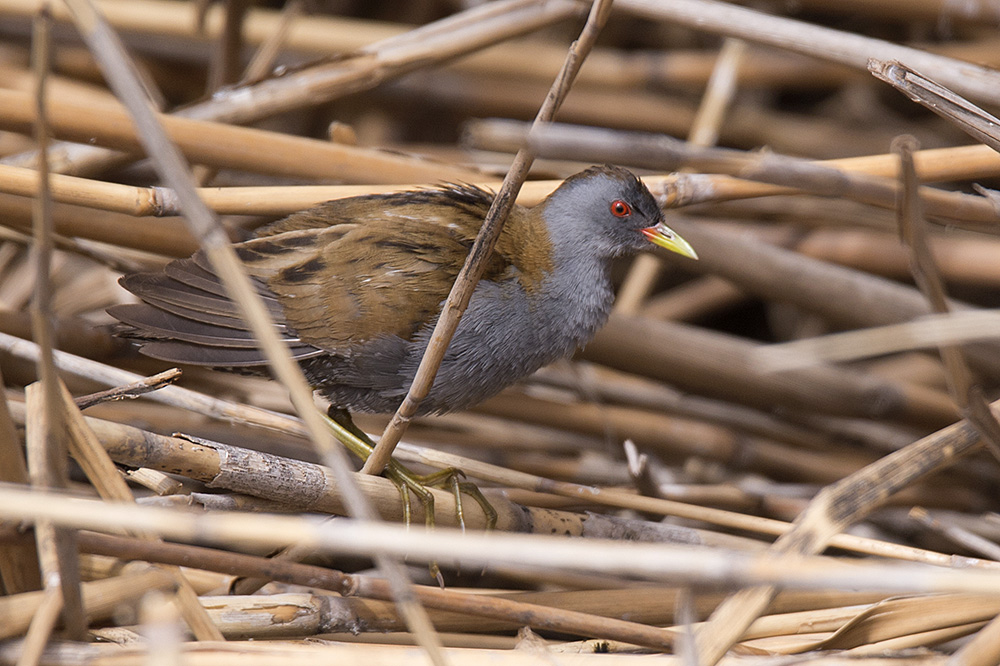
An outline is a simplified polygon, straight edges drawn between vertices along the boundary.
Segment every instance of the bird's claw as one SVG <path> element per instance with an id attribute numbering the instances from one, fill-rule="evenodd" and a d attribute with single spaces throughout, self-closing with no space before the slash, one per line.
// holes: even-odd
<path id="1" fill-rule="evenodd" d="M 497 512 L 480 490 L 474 483 L 460 480 L 465 476 L 458 468 L 448 468 L 425 475 L 417 475 L 392 458 L 382 474 L 395 484 L 400 494 L 402 509 L 402 520 L 408 528 L 411 523 L 410 495 L 412 491 L 424 509 L 425 525 L 429 530 L 435 527 L 435 503 L 433 495 L 428 488 L 449 488 L 454 496 L 456 521 L 463 533 L 466 528 L 462 494 L 469 496 L 479 505 L 485 516 L 487 532 L 495 528 L 498 516 Z M 346 411 L 330 408 L 327 418 L 334 433 L 349 449 L 362 460 L 366 460 L 374 448 L 374 444 L 367 435 L 355 425 Z M 436 562 L 430 562 L 431 575 L 443 586 L 443 579 Z"/>

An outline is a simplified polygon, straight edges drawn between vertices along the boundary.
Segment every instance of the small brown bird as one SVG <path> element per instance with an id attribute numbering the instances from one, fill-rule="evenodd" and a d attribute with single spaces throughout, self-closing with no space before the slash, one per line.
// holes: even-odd
<path id="1" fill-rule="evenodd" d="M 466 185 L 448 185 L 440 188 L 333 200 L 266 226 L 252 239 L 235 246 L 293 355 L 312 386 L 340 409 L 377 413 L 394 411 L 406 394 L 443 304 L 494 198 L 492 192 Z M 609 275 L 612 258 L 640 251 L 648 241 L 695 259 L 695 250 L 664 224 L 662 213 L 648 189 L 628 169 L 606 166 L 590 168 L 569 178 L 541 203 L 531 208 L 514 206 L 484 275 L 455 334 L 430 393 L 419 408 L 422 414 L 447 412 L 476 404 L 544 365 L 567 356 L 591 339 L 608 317 L 614 296 Z M 266 360 L 203 253 L 170 263 L 162 273 L 126 275 L 120 283 L 144 302 L 113 307 L 108 311 L 125 325 L 121 333 L 138 340 L 143 354 L 168 361 L 265 374 Z"/>

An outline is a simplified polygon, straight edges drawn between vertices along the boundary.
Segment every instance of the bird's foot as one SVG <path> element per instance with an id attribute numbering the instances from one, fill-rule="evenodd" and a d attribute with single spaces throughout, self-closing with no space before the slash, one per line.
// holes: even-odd
<path id="1" fill-rule="evenodd" d="M 389 463 L 383 473 L 386 478 L 393 482 L 399 492 L 401 500 L 404 525 L 408 528 L 411 524 L 411 515 L 410 496 L 411 490 L 423 506 L 425 518 L 425 524 L 428 530 L 432 530 L 435 525 L 435 501 L 433 495 L 421 481 L 419 475 L 414 474 L 404 466 L 391 458 Z M 436 560 L 431 560 L 428 565 L 430 575 L 435 580 L 441 588 L 445 588 L 443 576 Z M 457 520 L 462 521 L 461 508 L 456 506 Z"/>
<path id="2" fill-rule="evenodd" d="M 382 473 L 399 488 L 402 503 L 404 524 L 409 525 L 411 521 L 410 492 L 414 494 L 423 506 L 426 526 L 432 529 L 435 525 L 434 498 L 428 488 L 450 488 L 455 499 L 456 511 L 456 520 L 460 529 L 464 531 L 466 526 L 462 498 L 462 493 L 475 500 L 485 515 L 487 531 L 494 529 L 497 521 L 497 512 L 474 483 L 462 480 L 463 473 L 454 467 L 419 476 L 393 458 Z M 366 460 L 374 448 L 374 444 L 368 436 L 355 425 L 348 412 L 331 407 L 328 411 L 327 419 L 336 436 L 360 459 Z"/>
<path id="3" fill-rule="evenodd" d="M 462 494 L 468 495 L 478 503 L 485 516 L 487 531 L 493 530 L 497 522 L 498 514 L 488 500 L 474 483 L 460 480 L 464 475 L 458 468 L 448 468 L 425 475 L 417 475 L 393 458 L 383 474 L 395 484 L 400 494 L 403 507 L 403 520 L 408 527 L 411 523 L 410 492 L 416 495 L 423 506 L 426 526 L 431 530 L 435 525 L 435 500 L 428 488 L 449 488 L 454 497 L 456 517 L 459 528 L 464 532 L 466 528 L 462 498 Z M 443 589 L 443 577 L 436 561 L 432 561 L 429 565 L 431 575 Z"/>
<path id="4" fill-rule="evenodd" d="M 496 526 L 498 515 L 494 508 L 475 483 L 462 480 L 465 476 L 461 469 L 450 467 L 424 475 L 418 475 L 413 477 L 425 487 L 446 489 L 450 490 L 454 498 L 456 507 L 456 518 L 460 529 L 464 532 L 466 527 L 463 506 L 462 495 L 464 494 L 475 500 L 483 512 L 485 517 L 487 531 L 493 530 Z"/>

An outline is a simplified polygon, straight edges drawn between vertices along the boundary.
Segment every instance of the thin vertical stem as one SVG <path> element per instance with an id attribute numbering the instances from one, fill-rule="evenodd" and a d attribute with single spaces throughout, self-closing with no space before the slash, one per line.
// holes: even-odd
<path id="1" fill-rule="evenodd" d="M 516 155 L 465 262 L 445 303 L 408 393 L 387 426 L 377 446 L 367 460 L 362 471 L 371 474 L 381 473 L 420 405 L 429 392 L 448 347 L 502 231 L 503 226 L 534 159 L 534 152 L 523 147 Z M 532 129 L 544 123 L 551 122 L 572 86 L 573 81 L 606 21 L 612 5 L 612 0 L 595 0 L 580 36 L 571 46 L 562 67 L 535 118 Z"/>
<path id="2" fill-rule="evenodd" d="M 30 311 L 33 335 L 41 350 L 38 365 L 42 393 L 39 418 L 35 421 L 39 431 L 34 434 L 34 464 L 31 470 L 32 484 L 47 488 L 64 487 L 67 483 L 66 450 L 61 419 L 59 379 L 56 373 L 53 352 L 54 329 L 52 324 L 50 275 L 53 240 L 52 202 L 46 150 L 50 141 L 46 117 L 46 89 L 51 57 L 51 15 L 47 4 L 39 12 L 34 22 L 32 40 L 32 64 L 35 76 L 36 123 L 34 127 L 39 153 L 38 164 L 39 192 L 33 203 L 33 240 L 31 258 L 35 271 L 34 289 Z M 60 586 L 64 621 L 70 636 L 83 638 L 87 627 L 79 585 L 80 581 L 74 531 L 39 525 L 36 529 L 44 587 Z"/>

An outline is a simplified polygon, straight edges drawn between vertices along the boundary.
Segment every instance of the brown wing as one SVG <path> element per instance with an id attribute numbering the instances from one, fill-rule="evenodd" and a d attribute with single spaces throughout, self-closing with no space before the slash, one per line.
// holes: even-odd
<path id="1" fill-rule="evenodd" d="M 443 228 L 427 224 L 422 220 L 395 219 L 390 221 L 380 220 L 364 225 L 354 225 L 341 237 L 329 241 L 327 231 L 287 232 L 291 234 L 315 233 L 315 243 L 294 253 L 293 262 L 284 261 L 282 256 L 264 256 L 247 262 L 248 270 L 263 281 L 281 304 L 287 322 L 304 341 L 328 350 L 341 350 L 382 335 L 394 335 L 408 339 L 421 324 L 435 316 L 447 295 L 468 251 L 467 245 Z"/>
<path id="2" fill-rule="evenodd" d="M 262 236 L 235 246 L 295 358 L 303 359 L 326 353 L 348 353 L 353 346 L 385 334 L 407 338 L 437 314 L 460 268 L 489 201 L 488 194 L 475 190 L 464 200 L 445 190 L 340 200 L 289 217 L 263 230 Z M 121 283 L 145 303 L 113 307 L 109 312 L 131 328 L 125 334 L 143 341 L 142 353 L 172 361 L 217 366 L 249 367 L 266 363 L 247 328 L 201 252 L 189 259 L 172 262 L 163 273 L 126 276 Z M 509 268 L 506 260 L 495 258 L 486 276 L 495 278 Z M 428 198 L 441 198 L 448 204 L 427 206 Z M 323 219 L 342 223 L 322 227 Z"/>

